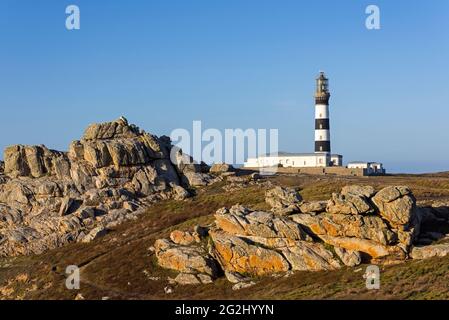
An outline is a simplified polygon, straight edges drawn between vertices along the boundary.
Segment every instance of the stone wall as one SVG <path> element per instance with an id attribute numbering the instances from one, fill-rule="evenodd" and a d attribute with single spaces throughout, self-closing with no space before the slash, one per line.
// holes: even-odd
<path id="1" fill-rule="evenodd" d="M 358 168 L 334 167 L 307 167 L 303 168 L 283 167 L 273 169 L 278 173 L 302 174 L 319 175 L 324 175 L 328 174 L 332 175 L 353 176 L 368 176 L 366 169 Z M 245 166 L 244 170 L 252 170 L 257 171 L 262 168 L 246 168 Z M 267 168 L 266 171 L 271 170 Z"/>

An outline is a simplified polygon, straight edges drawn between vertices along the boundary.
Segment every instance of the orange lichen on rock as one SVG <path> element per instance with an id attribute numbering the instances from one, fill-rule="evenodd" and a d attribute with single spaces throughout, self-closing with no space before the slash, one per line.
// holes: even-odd
<path id="1" fill-rule="evenodd" d="M 235 272 L 254 275 L 257 276 L 281 272 L 288 271 L 290 266 L 286 259 L 279 253 L 274 250 L 267 249 L 259 246 L 247 243 L 241 238 L 227 234 L 221 231 L 209 232 L 214 243 L 214 254 L 221 263 L 221 264 L 225 270 Z"/>

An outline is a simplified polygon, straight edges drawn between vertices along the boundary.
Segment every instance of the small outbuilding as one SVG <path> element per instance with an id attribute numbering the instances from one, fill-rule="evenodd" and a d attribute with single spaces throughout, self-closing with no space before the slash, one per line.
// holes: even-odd
<path id="1" fill-rule="evenodd" d="M 347 166 L 350 169 L 354 169 L 358 168 L 362 169 L 366 169 L 368 175 L 373 174 L 385 174 L 386 172 L 384 168 L 383 169 L 383 164 L 378 162 L 370 162 L 356 161 L 352 161 L 354 162 L 349 162 Z"/>

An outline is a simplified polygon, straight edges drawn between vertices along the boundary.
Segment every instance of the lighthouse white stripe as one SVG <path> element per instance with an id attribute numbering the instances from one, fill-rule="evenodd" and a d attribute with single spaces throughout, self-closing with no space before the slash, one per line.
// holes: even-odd
<path id="1" fill-rule="evenodd" d="M 330 132 L 331 131 L 322 129 L 323 130 L 315 130 L 315 141 L 330 141 Z"/>
<path id="2" fill-rule="evenodd" d="M 315 107 L 315 118 L 318 119 L 328 119 L 329 117 L 329 106 L 322 104 L 317 104 Z"/>

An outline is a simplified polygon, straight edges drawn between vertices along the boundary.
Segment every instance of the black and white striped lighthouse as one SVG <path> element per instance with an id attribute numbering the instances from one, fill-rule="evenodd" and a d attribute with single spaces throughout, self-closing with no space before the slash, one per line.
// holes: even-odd
<path id="1" fill-rule="evenodd" d="M 329 102 L 330 94 L 328 88 L 328 80 L 325 76 L 324 72 L 321 72 L 316 80 L 315 107 L 315 153 L 331 153 L 330 136 L 329 109 Z"/>

